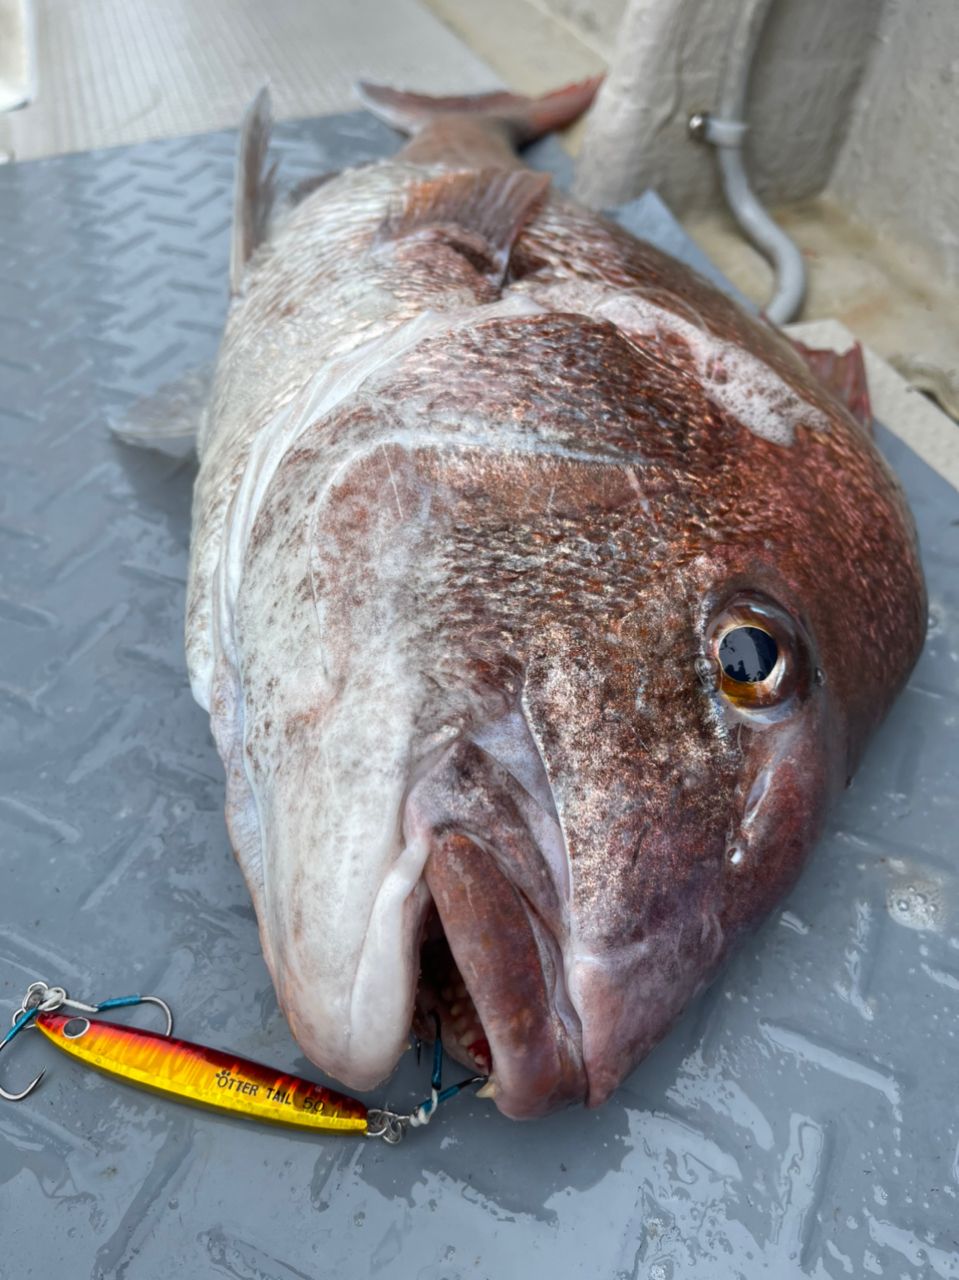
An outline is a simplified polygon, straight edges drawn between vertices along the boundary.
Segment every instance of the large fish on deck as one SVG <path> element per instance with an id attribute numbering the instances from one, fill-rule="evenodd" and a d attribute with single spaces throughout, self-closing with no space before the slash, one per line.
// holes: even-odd
<path id="1" fill-rule="evenodd" d="M 660 1038 L 747 928 L 759 922 L 792 884 L 828 811 L 912 667 L 925 634 L 924 590 L 911 519 L 897 485 L 863 427 L 782 337 L 686 269 L 561 195 L 517 160 L 512 146 L 572 120 L 589 104 L 593 82 L 533 101 L 508 95 L 435 100 L 367 86 L 367 105 L 413 136 L 396 158 L 313 182 L 281 216 L 272 209 L 266 97 L 252 107 L 241 137 L 229 316 L 199 449 L 187 626 L 189 671 L 226 767 L 228 829 L 255 903 L 265 955 L 293 1033 L 310 1059 L 351 1088 L 370 1088 L 388 1074 L 416 1029 L 438 1014 L 448 1051 L 491 1076 L 486 1092 L 508 1116 L 529 1117 L 577 1100 L 599 1105 Z"/>

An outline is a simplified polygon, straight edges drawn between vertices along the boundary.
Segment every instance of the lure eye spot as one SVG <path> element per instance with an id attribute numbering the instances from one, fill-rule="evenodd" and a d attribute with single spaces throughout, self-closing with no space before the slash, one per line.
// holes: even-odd
<path id="1" fill-rule="evenodd" d="M 775 637 L 755 625 L 733 627 L 722 636 L 718 649 L 718 658 L 725 676 L 734 682 L 754 684 L 765 681 L 773 672 L 779 657 L 779 649 Z"/>
<path id="2" fill-rule="evenodd" d="M 91 1024 L 88 1019 L 80 1017 L 70 1018 L 63 1026 L 62 1031 L 65 1037 L 71 1039 L 77 1039 L 84 1035 L 90 1028 Z"/>

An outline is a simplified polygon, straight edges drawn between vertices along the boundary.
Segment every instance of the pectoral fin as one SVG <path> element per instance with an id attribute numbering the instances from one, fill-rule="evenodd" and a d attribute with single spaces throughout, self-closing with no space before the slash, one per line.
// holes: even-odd
<path id="1" fill-rule="evenodd" d="M 113 435 L 126 444 L 159 452 L 174 457 L 186 457 L 193 451 L 206 413 L 212 384 L 213 366 L 207 365 L 189 370 L 180 378 L 160 388 L 157 392 L 136 402 L 124 419 L 109 426 Z"/>
<path id="2" fill-rule="evenodd" d="M 829 348 L 815 348 L 807 346 L 796 338 L 790 337 L 790 341 L 816 376 L 868 431 L 872 431 L 873 417 L 867 382 L 866 372 L 861 345 L 857 342 L 845 352 L 839 353 Z"/>

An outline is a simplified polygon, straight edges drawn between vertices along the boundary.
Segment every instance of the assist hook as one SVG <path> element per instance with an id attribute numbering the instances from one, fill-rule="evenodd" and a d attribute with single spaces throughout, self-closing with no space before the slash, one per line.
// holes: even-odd
<path id="1" fill-rule="evenodd" d="M 402 1141 L 408 1128 L 424 1126 L 430 1122 L 438 1105 L 452 1098 L 471 1085 L 485 1083 L 488 1077 L 481 1075 L 474 1075 L 444 1089 L 442 1085 L 442 1072 L 443 1050 L 440 1017 L 435 1011 L 431 1014 L 434 1025 L 434 1041 L 430 1096 L 411 1112 L 406 1115 L 382 1108 L 370 1109 L 368 1136 L 381 1138 L 392 1146 Z M 415 1040 L 418 1060 L 421 1042 L 417 1036 Z"/>
<path id="2" fill-rule="evenodd" d="M 0 1085 L 0 1097 L 8 1101 L 20 1101 L 30 1095 L 40 1082 L 46 1072 L 42 1069 L 25 1089 L 18 1093 L 9 1092 Z M 31 1010 L 15 1020 L 11 1028 L 0 1042 L 0 1052 L 13 1038 L 35 1015 L 35 1010 Z"/>
<path id="3" fill-rule="evenodd" d="M 100 1013 L 111 1009 L 149 1003 L 156 1005 L 163 1010 L 166 1020 L 165 1036 L 172 1034 L 173 1016 L 170 1007 L 160 997 L 134 995 L 115 998 L 91 1005 L 69 998 L 64 988 L 38 981 L 30 984 L 20 1007 L 13 1016 L 11 1028 L 0 1041 L 0 1052 L 10 1043 L 19 1032 L 29 1027 L 38 1014 L 65 1008 L 82 1013 Z M 9 1101 L 20 1101 L 29 1096 L 39 1084 L 45 1073 L 42 1069 L 25 1089 L 18 1093 L 9 1092 L 0 1086 L 0 1098 Z"/>

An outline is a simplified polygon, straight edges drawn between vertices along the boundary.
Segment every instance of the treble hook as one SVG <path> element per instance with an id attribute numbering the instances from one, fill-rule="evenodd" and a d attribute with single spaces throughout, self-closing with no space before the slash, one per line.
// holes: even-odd
<path id="1" fill-rule="evenodd" d="M 0 1042 L 0 1053 L 13 1038 L 35 1015 L 37 1009 L 30 1009 L 22 1014 L 14 1023 L 11 1029 Z M 40 1082 L 46 1072 L 42 1069 L 29 1085 L 22 1092 L 12 1093 L 0 1087 L 0 1097 L 8 1101 L 17 1101 L 22 1100 L 29 1096 Z"/>

